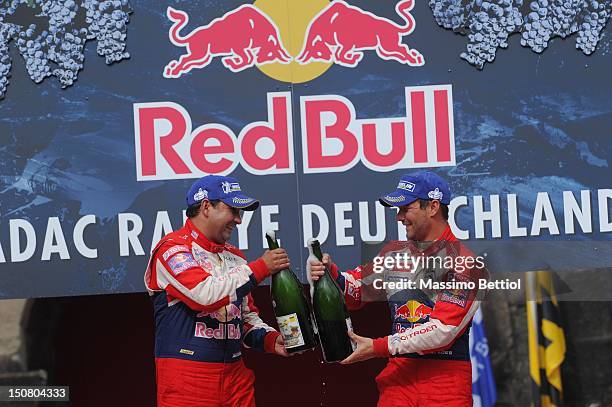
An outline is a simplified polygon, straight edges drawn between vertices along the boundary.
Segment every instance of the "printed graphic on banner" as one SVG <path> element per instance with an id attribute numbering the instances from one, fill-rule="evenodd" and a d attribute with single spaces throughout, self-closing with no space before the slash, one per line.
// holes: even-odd
<path id="1" fill-rule="evenodd" d="M 395 8 L 398 15 L 405 21 L 405 25 L 401 26 L 388 19 L 380 17 L 349 4 L 342 0 L 337 0 L 332 2 L 315 17 L 308 26 L 306 37 L 303 48 L 296 60 L 301 64 L 306 64 L 313 61 L 333 62 L 346 67 L 356 67 L 363 58 L 363 51 L 374 50 L 379 57 L 386 60 L 392 60 L 413 66 L 421 66 L 425 63 L 422 54 L 402 43 L 402 38 L 411 33 L 415 27 L 415 20 L 409 12 L 414 6 L 414 0 L 404 0 L 397 3 Z"/>
<path id="2" fill-rule="evenodd" d="M 609 268 L 612 264 L 612 189 L 609 174 L 611 100 L 602 89 L 610 89 L 609 1 L 579 1 L 562 8 L 559 2 L 502 3 L 467 1 L 450 8 L 445 0 L 427 2 L 356 0 L 277 1 L 272 0 L 180 2 L 131 0 L 70 2 L 16 0 L 0 4 L 0 99 L 0 137 L 0 267 L 3 271 L 0 298 L 30 298 L 140 292 L 149 254 L 164 235 L 184 225 L 186 192 L 195 178 L 208 174 L 232 175 L 262 206 L 244 214 L 229 239 L 251 262 L 261 256 L 266 228 L 283 231 L 284 246 L 297 265 L 304 263 L 306 239 L 317 237 L 335 258 L 359 259 L 365 243 L 407 238 L 406 226 L 396 222 L 395 212 L 379 205 L 378 198 L 397 187 L 399 195 L 409 196 L 412 185 L 397 185 L 402 174 L 426 167 L 448 180 L 451 190 L 448 220 L 454 233 L 501 270 L 523 271 L 545 266 L 559 271 Z M 213 275 L 216 259 L 192 253 L 195 261 Z M 347 282 L 348 292 L 361 299 L 361 287 Z M 448 192 L 433 188 L 424 192 L 431 200 Z M 416 51 L 422 56 L 424 65 L 410 65 Z M 379 44 L 370 42 L 374 28 L 381 33 Z M 237 259 L 235 273 L 247 270 L 243 260 Z M 93 53 L 86 53 L 88 41 L 98 41 Z M 166 254 L 165 262 L 184 251 Z M 206 191 L 194 191 L 199 201 Z M 413 319 L 412 310 L 399 310 Z M 304 268 L 297 275 L 305 282 Z"/>
<path id="3" fill-rule="evenodd" d="M 335 95 L 305 96 L 300 98 L 303 169 L 304 173 L 346 172 L 360 162 L 369 169 L 379 172 L 386 172 L 398 169 L 451 166 L 455 165 L 455 144 L 452 87 L 448 85 L 405 87 L 406 110 L 404 117 L 367 119 L 358 119 L 354 106 L 348 98 Z M 228 175 L 239 165 L 252 174 L 279 174 L 294 173 L 293 129 L 294 125 L 291 107 L 291 93 L 268 93 L 268 122 L 252 123 L 243 128 L 238 136 L 224 124 L 205 124 L 192 131 L 191 117 L 183 107 L 172 102 L 134 103 L 134 112 L 137 179 L 143 181 L 200 177 L 207 174 Z M 268 139 L 267 149 L 258 148 L 258 141 Z M 220 160 L 211 158 L 221 156 Z"/>
<path id="4" fill-rule="evenodd" d="M 285 3 L 271 0 L 258 0 L 253 4 L 244 4 L 218 18 L 185 34 L 180 34 L 189 22 L 189 14 L 168 6 L 166 14 L 172 25 L 167 33 L 172 44 L 186 50 L 183 55 L 167 64 L 163 72 L 164 78 L 178 78 L 194 69 L 206 68 L 217 57 L 221 57 L 222 65 L 233 72 L 240 72 L 248 68 L 256 67 L 269 76 L 280 81 L 298 83 L 307 82 L 324 73 L 332 63 L 353 69 L 363 60 L 365 50 L 380 58 L 416 67 L 424 65 L 425 61 L 420 52 L 402 42 L 415 28 L 415 20 L 410 12 L 414 6 L 414 0 L 401 0 L 395 4 L 396 15 L 404 21 L 402 25 L 341 0 Z M 303 68 L 316 63 L 314 69 Z M 301 41 L 301 45 L 296 48 L 296 41 Z"/>
<path id="5" fill-rule="evenodd" d="M 51 0 L 14 0 L 0 3 L 0 101 L 4 98 L 9 82 L 11 71 L 15 72 L 9 52 L 9 42 L 23 58 L 28 76 L 35 84 L 41 84 L 49 77 L 56 77 L 62 90 L 74 85 L 84 67 L 85 53 L 85 46 L 88 41 L 96 41 L 97 54 L 104 58 L 109 67 L 114 64 L 130 58 L 130 53 L 126 51 L 128 26 L 132 9 L 128 0 L 104 2 L 102 6 L 99 1 L 64 1 L 58 2 Z"/>
<path id="6" fill-rule="evenodd" d="M 469 41 L 465 51 L 460 53 L 460 57 L 478 69 L 482 69 L 486 63 L 493 63 L 498 50 L 508 48 L 510 35 L 520 34 L 520 44 L 538 54 L 543 53 L 549 46 L 549 42 L 556 37 L 564 39 L 576 33 L 575 49 L 581 50 L 586 55 L 592 54 L 603 36 L 604 29 L 610 17 L 612 9 L 609 1 L 603 0 L 575 1 L 571 2 L 553 1 L 531 1 L 526 8 L 527 2 L 520 1 L 512 2 L 495 2 L 464 1 L 450 6 L 446 0 L 432 0 L 429 4 L 436 22 L 439 26 L 468 37 Z M 555 45 L 559 45 L 560 41 L 555 41 Z"/>
<path id="7" fill-rule="evenodd" d="M 301 125 L 303 166 L 304 173 L 346 172 L 361 161 L 368 169 L 379 172 L 386 172 L 402 168 L 438 167 L 455 165 L 455 144 L 452 93 L 452 87 L 448 85 L 405 87 L 406 115 L 400 118 L 355 119 L 357 115 L 351 101 L 341 96 L 330 95 L 318 96 L 305 96 L 300 99 L 302 121 Z"/>
<path id="8" fill-rule="evenodd" d="M 220 56 L 222 66 L 236 73 L 255 66 L 270 77 L 283 82 L 300 83 L 307 82 L 320 76 L 334 64 L 354 68 L 362 61 L 365 51 L 384 60 L 391 60 L 412 66 L 423 66 L 424 59 L 420 52 L 403 43 L 403 37 L 414 31 L 413 0 L 402 0 L 395 3 L 396 15 L 402 22 L 376 15 L 368 6 L 361 8 L 344 1 L 313 0 L 306 2 L 280 2 L 273 0 L 256 0 L 254 4 L 244 4 L 181 36 L 181 32 L 189 22 L 189 13 L 165 5 L 165 23 L 172 23 L 168 33 L 171 45 L 187 49 L 181 57 L 166 64 L 163 74 L 166 78 L 177 78 L 195 68 L 205 68 Z M 57 5 L 50 0 L 18 0 L 0 7 L 0 101 L 6 93 L 12 65 L 8 44 L 12 42 L 25 61 L 28 75 L 37 84 L 52 76 L 56 77 L 62 88 L 72 87 L 84 65 L 86 41 L 97 40 L 97 54 L 105 57 L 107 66 L 131 57 L 127 51 L 128 25 L 133 7 L 127 0 L 110 2 L 99 7 L 97 2 L 70 2 Z M 564 38 L 575 35 L 575 47 L 585 55 L 593 55 L 598 48 L 607 55 L 610 41 L 605 41 L 605 28 L 611 14 L 610 2 L 604 0 L 578 1 L 571 3 L 534 1 L 526 8 L 522 1 L 511 4 L 489 2 L 482 6 L 478 1 L 464 1 L 451 6 L 444 0 L 431 0 L 428 5 L 438 26 L 469 38 L 466 50 L 456 55 L 478 69 L 494 61 L 499 48 L 508 48 L 511 35 L 520 36 L 520 45 L 538 54 L 543 53 L 555 37 Z M 201 19 L 202 8 L 198 8 L 197 19 Z M 77 18 L 85 13 L 86 19 Z"/>
<path id="9" fill-rule="evenodd" d="M 198 28 L 183 36 L 179 32 L 188 24 L 189 18 L 186 12 L 168 7 L 167 16 L 173 23 L 169 33 L 170 41 L 176 46 L 186 48 L 186 54 L 182 55 L 179 60 L 170 62 L 164 70 L 164 78 L 177 78 L 195 68 L 204 68 L 217 56 L 223 56 L 222 64 L 233 72 L 239 72 L 247 68 L 277 61 L 287 64 L 291 59 L 283 45 L 277 28 L 267 15 L 253 5 L 245 4 L 204 26 Z"/>

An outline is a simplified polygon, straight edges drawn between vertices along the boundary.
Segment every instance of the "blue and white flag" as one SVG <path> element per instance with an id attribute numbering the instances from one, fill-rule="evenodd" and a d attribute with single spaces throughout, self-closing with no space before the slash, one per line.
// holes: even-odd
<path id="1" fill-rule="evenodd" d="M 496 400 L 496 388 L 492 370 L 489 358 L 489 349 L 487 340 L 484 330 L 483 317 L 480 309 L 478 309 L 473 319 L 469 337 L 470 356 L 472 364 L 472 383 L 473 407 L 490 407 L 494 405 Z"/>

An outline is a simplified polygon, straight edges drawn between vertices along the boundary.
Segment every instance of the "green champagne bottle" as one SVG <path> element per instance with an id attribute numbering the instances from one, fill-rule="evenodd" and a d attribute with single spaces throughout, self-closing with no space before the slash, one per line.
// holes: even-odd
<path id="1" fill-rule="evenodd" d="M 315 282 L 313 297 L 313 306 L 318 333 L 322 348 L 325 362 L 337 362 L 342 360 L 349 356 L 355 349 L 354 345 L 350 339 L 347 332 L 352 329 L 352 323 L 345 304 L 344 295 L 326 267 L 324 275 Z M 322 262 L 322 255 L 320 244 L 317 240 L 310 239 L 308 243 L 310 255 L 315 257 Z"/>
<path id="2" fill-rule="evenodd" d="M 285 347 L 288 353 L 294 353 L 306 351 L 316 347 L 316 338 L 313 329 L 310 309 L 306 298 L 303 291 L 302 284 L 291 270 L 287 268 L 277 273 L 272 276 L 271 291 L 274 311 L 280 331 L 284 341 Z M 268 231 L 266 234 L 269 250 L 273 250 L 280 247 L 273 231 Z"/>

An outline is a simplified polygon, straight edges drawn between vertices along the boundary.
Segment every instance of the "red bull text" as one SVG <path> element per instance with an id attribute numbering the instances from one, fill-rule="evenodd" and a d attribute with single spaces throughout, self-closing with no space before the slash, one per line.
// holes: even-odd
<path id="1" fill-rule="evenodd" d="M 240 339 L 241 337 L 240 327 L 237 325 L 220 323 L 218 328 L 211 328 L 207 327 L 205 323 L 201 322 L 196 322 L 195 331 L 194 336 L 203 338 L 212 339 Z"/>
<path id="2" fill-rule="evenodd" d="M 406 114 L 401 117 L 368 119 L 364 118 L 357 119 L 357 112 L 352 102 L 343 96 L 333 95 L 304 96 L 300 98 L 303 173 L 320 173 L 343 172 L 360 163 L 373 171 L 384 172 L 406 168 L 455 166 L 455 147 L 452 94 L 451 85 L 405 87 L 405 100 Z M 134 103 L 135 142 L 137 177 L 138 181 L 195 178 L 210 174 L 230 174 L 239 164 L 247 171 L 255 175 L 294 173 L 293 122 L 291 92 L 273 92 L 267 94 L 268 121 L 253 122 L 245 126 L 238 135 L 225 125 L 217 123 L 202 124 L 193 131 L 191 117 L 183 106 L 172 102 Z"/>

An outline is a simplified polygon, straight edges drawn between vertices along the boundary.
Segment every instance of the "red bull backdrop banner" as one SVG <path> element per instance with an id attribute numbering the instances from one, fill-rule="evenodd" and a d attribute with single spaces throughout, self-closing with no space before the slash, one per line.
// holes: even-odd
<path id="1" fill-rule="evenodd" d="M 401 173 L 430 168 L 449 180 L 453 193 L 449 220 L 457 236 L 478 248 L 498 253 L 499 270 L 529 270 L 546 264 L 565 268 L 612 266 L 612 189 L 610 170 L 612 107 L 610 66 L 609 3 L 597 0 L 562 5 L 554 2 L 528 1 L 459 2 L 284 0 L 174 2 L 170 1 L 87 0 L 59 5 L 45 0 L 19 0 L 0 5 L 0 195 L 0 298 L 53 296 L 144 291 L 142 278 L 150 250 L 163 235 L 183 225 L 186 191 L 194 180 L 207 174 L 233 175 L 262 205 L 257 212 L 246 212 L 231 241 L 253 259 L 265 249 L 264 231 L 275 229 L 303 280 L 307 238 L 318 238 L 342 268 L 354 266 L 362 261 L 362 243 L 406 238 L 404 228 L 395 221 L 395 213 L 376 203 L 379 196 L 396 188 Z M 408 320 L 417 320 L 430 312 L 427 304 L 407 303 L 396 310 Z M 515 256 L 541 244 L 537 256 Z M 596 250 L 597 256 L 584 256 L 584 250 Z"/>

